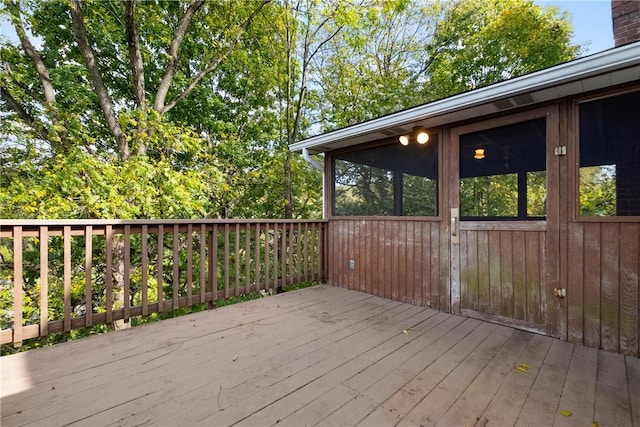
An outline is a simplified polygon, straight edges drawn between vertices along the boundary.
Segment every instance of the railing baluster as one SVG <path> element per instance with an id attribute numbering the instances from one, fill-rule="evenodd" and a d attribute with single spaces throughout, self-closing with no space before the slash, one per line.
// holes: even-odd
<path id="1" fill-rule="evenodd" d="M 113 276 L 112 272 L 113 262 L 113 230 L 112 225 L 107 225 L 105 229 L 105 262 L 106 266 L 105 273 L 105 285 L 106 323 L 113 323 L 112 303 L 113 301 Z"/>
<path id="2" fill-rule="evenodd" d="M 191 307 L 193 303 L 192 301 L 193 289 L 192 290 L 193 282 L 193 225 L 190 223 L 187 228 L 187 281 L 186 285 L 187 287 L 187 306 Z"/>
<path id="3" fill-rule="evenodd" d="M 206 292 L 205 271 L 206 247 L 206 224 L 200 224 L 200 245 L 199 268 L 199 284 L 200 302 L 201 304 L 205 303 Z"/>
<path id="4" fill-rule="evenodd" d="M 279 275 L 278 271 L 279 267 L 278 255 L 279 249 L 279 235 L 278 224 L 274 222 L 273 239 L 273 274 L 274 272 L 273 278 L 274 282 L 273 287 L 275 290 L 278 286 Z"/>
<path id="5" fill-rule="evenodd" d="M 234 243 L 235 251 L 235 255 L 234 257 L 235 261 L 234 265 L 235 271 L 235 284 L 234 295 L 237 296 L 240 294 L 240 224 L 236 222 L 235 227 Z"/>
<path id="6" fill-rule="evenodd" d="M 163 290 L 163 276 L 164 272 L 163 270 L 164 248 L 164 227 L 161 223 L 159 226 L 158 224 L 157 244 L 158 248 L 157 249 L 157 263 L 156 267 L 157 275 L 157 303 L 158 305 L 157 310 L 160 314 L 164 311 Z"/>
<path id="7" fill-rule="evenodd" d="M 311 256 L 310 260 L 311 266 L 310 264 L 311 270 L 311 279 L 315 278 L 315 274 L 316 252 L 317 245 L 316 244 L 317 233 L 316 232 L 317 228 L 315 223 L 311 224 L 311 232 L 310 236 L 311 246 Z"/>
<path id="8" fill-rule="evenodd" d="M 48 335 L 48 226 L 41 226 L 40 229 L 40 328 L 39 335 L 43 337 Z"/>
<path id="9" fill-rule="evenodd" d="M 141 283 L 141 312 L 143 316 L 148 315 L 148 261 L 149 263 L 148 254 L 148 225 L 142 225 L 141 234 Z"/>
<path id="10" fill-rule="evenodd" d="M 209 254 L 210 252 L 209 271 L 209 280 L 212 293 L 212 302 L 215 302 L 217 299 L 218 277 L 217 273 L 218 263 L 218 225 L 214 223 L 213 227 L 212 234 L 210 238 L 210 247 Z"/>
<path id="11" fill-rule="evenodd" d="M 13 330 L 13 345 L 19 348 L 22 344 L 22 328 L 23 306 L 23 250 L 22 227 L 16 225 L 13 232 L 13 256 L 14 260 L 13 273 L 14 290 L 13 299 L 14 309 Z"/>
<path id="12" fill-rule="evenodd" d="M 255 224 L 254 249 L 255 268 L 254 275 L 256 291 L 258 291 L 261 289 L 260 272 L 261 255 L 260 252 L 260 223 Z"/>
<path id="13" fill-rule="evenodd" d="M 251 276 L 250 278 L 251 262 L 250 242 L 251 232 L 250 223 L 245 224 L 245 294 L 251 293 Z"/>
<path id="14" fill-rule="evenodd" d="M 308 223 L 305 223 L 304 227 L 303 250 L 303 267 L 304 281 L 308 280 L 308 254 L 309 232 L 309 227 Z"/>
<path id="15" fill-rule="evenodd" d="M 63 240 L 64 246 L 63 255 L 64 271 L 63 275 L 64 287 L 64 324 L 63 322 L 64 332 L 69 332 L 71 329 L 71 262 L 71 226 L 64 226 L 63 231 Z"/>
<path id="16" fill-rule="evenodd" d="M 268 290 L 270 285 L 270 264 L 269 259 L 270 261 L 269 238 L 270 236 L 269 223 L 266 223 L 265 226 L 264 236 L 265 234 L 264 243 L 264 265 L 263 269 L 265 276 L 265 281 L 264 285 L 266 290 Z"/>
<path id="17" fill-rule="evenodd" d="M 128 323 L 130 318 L 131 292 L 130 274 L 131 268 L 131 229 L 130 225 L 125 225 L 124 230 L 124 254 L 123 265 L 124 269 L 123 274 L 124 297 L 123 306 L 123 319 L 125 323 Z"/>
<path id="18" fill-rule="evenodd" d="M 282 278 L 278 285 L 278 289 L 282 289 L 286 285 L 287 275 L 287 224 L 282 222 L 281 227 L 281 272 Z"/>
<path id="19" fill-rule="evenodd" d="M 224 299 L 229 298 L 229 286 L 230 282 L 229 271 L 229 245 L 230 247 L 229 238 L 229 225 L 230 224 L 226 223 L 224 229 L 224 263 L 223 267 L 224 277 Z"/>
<path id="20" fill-rule="evenodd" d="M 92 326 L 93 303 L 92 294 L 92 251 L 93 229 L 91 225 L 85 226 L 85 326 L 88 327 Z"/>
<path id="21" fill-rule="evenodd" d="M 296 267 L 297 277 L 296 279 L 298 283 L 302 283 L 302 274 L 301 270 L 302 258 L 302 247 L 301 242 L 302 234 L 302 228 L 301 223 L 297 223 L 296 246 L 297 253 L 296 262 Z"/>
<path id="22" fill-rule="evenodd" d="M 179 307 L 179 241 L 179 225 L 174 223 L 172 237 L 173 235 L 173 253 L 172 260 L 173 264 L 172 275 L 172 291 L 173 295 L 172 308 L 176 311 Z"/>

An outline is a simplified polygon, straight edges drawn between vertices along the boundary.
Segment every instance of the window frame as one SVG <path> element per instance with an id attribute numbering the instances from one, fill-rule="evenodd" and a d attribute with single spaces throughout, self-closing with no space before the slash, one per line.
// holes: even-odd
<path id="1" fill-rule="evenodd" d="M 628 216 L 580 216 L 580 108 L 581 104 L 633 93 L 640 92 L 640 85 L 634 85 L 634 86 L 621 89 L 614 89 L 603 91 L 597 94 L 593 95 L 582 96 L 574 99 L 570 104 L 570 127 L 568 130 L 570 138 L 568 138 L 569 168 L 568 174 L 571 178 L 569 183 L 570 207 L 570 214 L 572 222 L 593 223 L 629 223 L 640 222 L 640 215 Z"/>
<path id="2" fill-rule="evenodd" d="M 443 146 L 444 142 L 442 137 L 442 133 L 437 129 L 429 129 L 430 136 L 437 138 L 438 183 L 436 196 L 438 201 L 438 214 L 434 216 L 365 215 L 355 216 L 335 215 L 336 202 L 335 197 L 336 192 L 335 165 L 336 157 L 342 154 L 357 152 L 384 146 L 396 144 L 400 145 L 396 136 L 353 146 L 334 150 L 330 152 L 326 153 L 327 160 L 325 173 L 326 179 L 325 184 L 330 194 L 326 195 L 327 204 L 326 209 L 327 218 L 344 219 L 398 220 L 405 221 L 419 220 L 424 221 L 441 221 L 443 217 Z"/>

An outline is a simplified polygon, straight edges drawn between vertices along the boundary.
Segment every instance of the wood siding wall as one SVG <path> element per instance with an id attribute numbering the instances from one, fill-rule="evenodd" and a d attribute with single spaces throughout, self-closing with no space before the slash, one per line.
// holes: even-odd
<path id="1" fill-rule="evenodd" d="M 621 353 L 635 355 L 639 354 L 640 319 L 639 312 L 640 302 L 638 289 L 640 269 L 640 223 L 590 222 L 571 222 L 568 227 L 567 280 L 566 312 L 568 341 L 588 346 Z"/>
<path id="2" fill-rule="evenodd" d="M 545 284 L 546 232 L 541 231 L 488 230 L 461 230 L 460 235 L 460 308 L 461 314 L 492 320 L 497 320 L 504 324 L 522 327 L 535 331 L 547 333 L 547 310 L 548 288 Z"/>
<path id="3" fill-rule="evenodd" d="M 338 286 L 369 293 L 382 297 L 428 307 L 446 312 L 450 311 L 450 257 L 448 233 L 441 233 L 441 222 L 432 220 L 382 219 L 341 219 L 331 219 L 328 228 L 328 283 Z M 350 260 L 354 262 L 353 269 L 350 268 Z"/>

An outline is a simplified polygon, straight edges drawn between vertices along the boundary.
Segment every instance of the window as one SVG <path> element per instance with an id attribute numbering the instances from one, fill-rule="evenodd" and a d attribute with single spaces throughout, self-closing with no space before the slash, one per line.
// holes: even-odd
<path id="1" fill-rule="evenodd" d="M 580 160 L 579 179 L 579 215 L 584 216 L 640 216 L 640 118 L 640 91 L 622 95 L 581 103 L 579 109 Z"/>
<path id="2" fill-rule="evenodd" d="M 433 135 L 427 144 L 403 146 L 397 142 L 387 145 L 342 154 L 334 156 L 334 216 L 438 216 L 438 146 L 437 135 Z"/>
<path id="3" fill-rule="evenodd" d="M 546 217 L 546 119 L 538 119 L 529 121 L 467 134 L 460 136 L 460 175 L 459 188 L 461 217 L 465 219 L 540 219 Z"/>

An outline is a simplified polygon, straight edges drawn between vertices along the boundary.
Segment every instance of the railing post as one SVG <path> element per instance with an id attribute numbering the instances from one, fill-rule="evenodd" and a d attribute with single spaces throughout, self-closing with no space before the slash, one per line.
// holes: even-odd
<path id="1" fill-rule="evenodd" d="M 40 239 L 40 325 L 39 336 L 43 337 L 48 335 L 48 226 L 40 226 L 40 233 L 39 231 Z"/>
<path id="2" fill-rule="evenodd" d="M 13 232 L 13 256 L 14 260 L 13 273 L 14 291 L 13 298 L 14 310 L 13 343 L 14 347 L 20 347 L 22 344 L 22 320 L 23 314 L 22 310 L 23 296 L 23 252 L 22 231 L 22 227 L 16 225 Z"/>

